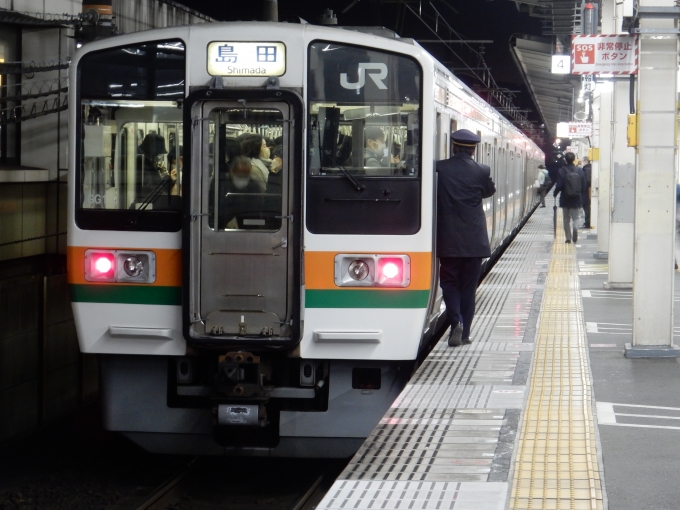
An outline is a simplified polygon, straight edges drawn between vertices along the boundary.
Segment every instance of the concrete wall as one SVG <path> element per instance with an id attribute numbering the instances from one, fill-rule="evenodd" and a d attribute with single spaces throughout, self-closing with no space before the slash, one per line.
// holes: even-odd
<path id="1" fill-rule="evenodd" d="M 20 165 L 0 169 L 0 408 L 0 445 L 74 409 L 97 394 L 98 372 L 95 357 L 80 355 L 70 304 L 65 272 L 66 235 L 54 236 L 66 231 L 66 209 L 68 153 L 68 111 L 24 121 L 17 125 L 21 138 Z M 114 0 L 113 8 L 119 30 L 124 33 L 182 24 L 206 22 L 204 18 L 180 8 L 153 0 Z M 75 49 L 71 28 L 50 28 L 10 25 L 13 30 L 21 29 L 21 52 L 13 59 L 25 62 L 68 62 Z M 82 2 L 69 0 L 0 0 L 0 8 L 29 13 L 38 18 L 50 19 L 52 15 L 76 15 L 82 11 Z M 28 86 L 50 82 L 68 76 L 68 70 L 37 73 L 33 76 L 21 76 L 20 81 Z M 48 97 L 50 107 L 56 97 L 61 103 L 64 95 L 53 94 Z M 31 99 L 23 102 L 30 109 Z M 44 99 L 37 103 L 40 112 Z M 0 33 L 8 28 L 0 24 Z"/>
<path id="2" fill-rule="evenodd" d="M 74 410 L 80 405 L 96 396 L 98 384 L 95 357 L 79 354 L 75 327 L 69 301 L 63 297 L 67 295 L 66 275 L 61 270 L 65 261 L 63 257 L 49 258 L 39 256 L 19 259 L 0 268 L 0 340 L 0 410 L 0 445 L 26 433 L 39 426 Z"/>

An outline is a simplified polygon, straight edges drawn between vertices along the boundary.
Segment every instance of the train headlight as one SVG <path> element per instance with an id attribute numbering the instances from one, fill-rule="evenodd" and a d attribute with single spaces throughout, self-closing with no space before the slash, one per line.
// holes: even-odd
<path id="1" fill-rule="evenodd" d="M 138 277 L 142 272 L 144 268 L 143 262 L 136 256 L 131 256 L 126 258 L 123 265 L 123 268 L 126 274 L 130 277 Z"/>
<path id="2" fill-rule="evenodd" d="M 356 260 L 351 262 L 348 268 L 349 275 L 353 280 L 360 281 L 364 280 L 368 276 L 370 271 L 368 265 L 365 261 L 361 260 Z"/>
<path id="3" fill-rule="evenodd" d="M 156 279 L 156 260 L 155 253 L 151 251 L 105 250 L 90 249 L 85 251 L 85 281 L 101 282 L 140 283 L 154 283 Z"/>

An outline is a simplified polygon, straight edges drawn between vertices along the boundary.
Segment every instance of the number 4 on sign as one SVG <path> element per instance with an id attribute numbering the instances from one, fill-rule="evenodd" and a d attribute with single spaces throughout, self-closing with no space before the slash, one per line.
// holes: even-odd
<path id="1" fill-rule="evenodd" d="M 567 74 L 571 73 L 571 59 L 570 55 L 553 55 L 552 58 L 551 72 L 554 74 Z"/>
<path id="2" fill-rule="evenodd" d="M 585 92 L 592 92 L 594 89 L 594 85 L 593 76 L 591 75 L 582 75 L 582 90 Z"/>

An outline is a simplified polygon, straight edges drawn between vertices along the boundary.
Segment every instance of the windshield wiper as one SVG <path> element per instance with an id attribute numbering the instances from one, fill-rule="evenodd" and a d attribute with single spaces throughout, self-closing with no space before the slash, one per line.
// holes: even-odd
<path id="1" fill-rule="evenodd" d="M 337 161 L 335 157 L 332 153 L 332 151 L 325 151 L 325 153 L 331 160 L 331 161 L 340 171 L 353 185 L 357 191 L 361 191 L 365 190 L 365 186 L 360 183 L 346 168 Z"/>
<path id="2" fill-rule="evenodd" d="M 161 179 L 161 181 L 151 192 L 144 200 L 137 209 L 137 213 L 130 221 L 131 224 L 136 224 L 139 219 L 141 215 L 151 203 L 155 201 L 163 192 L 165 187 L 167 187 L 169 191 L 174 183 L 169 174 L 165 174 Z"/>

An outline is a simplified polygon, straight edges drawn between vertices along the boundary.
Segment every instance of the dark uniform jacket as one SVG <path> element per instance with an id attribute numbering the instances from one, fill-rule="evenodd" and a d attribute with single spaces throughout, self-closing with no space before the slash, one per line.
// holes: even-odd
<path id="1" fill-rule="evenodd" d="M 496 189 L 490 174 L 489 166 L 476 163 L 467 153 L 461 152 L 446 160 L 439 161 L 435 164 L 438 175 L 437 209 L 437 257 L 487 257 L 491 255 L 488 237 L 486 216 L 482 204 L 482 199 L 490 197 L 495 193 Z"/>
<path id="2" fill-rule="evenodd" d="M 560 195 L 559 206 L 563 208 L 581 208 L 585 202 L 586 192 L 587 194 L 586 179 L 582 169 L 572 164 L 570 165 L 566 165 L 558 170 L 558 177 L 553 195 L 555 198 L 559 192 Z M 579 174 L 581 182 L 581 194 L 576 197 L 565 197 L 563 192 L 564 182 L 567 170 L 571 171 L 575 171 Z"/>
<path id="3" fill-rule="evenodd" d="M 592 175 L 592 168 L 591 164 L 587 164 L 582 167 L 585 176 L 586 182 L 587 187 L 591 187 Z"/>

